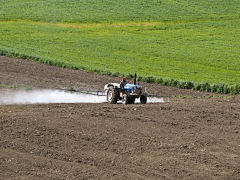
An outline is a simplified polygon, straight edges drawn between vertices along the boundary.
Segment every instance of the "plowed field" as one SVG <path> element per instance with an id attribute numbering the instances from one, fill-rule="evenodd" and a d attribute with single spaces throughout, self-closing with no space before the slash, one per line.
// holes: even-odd
<path id="1" fill-rule="evenodd" d="M 113 105 L 105 103 L 99 104 L 47 104 L 25 105 L 0 105 L 0 179 L 139 179 L 240 179 L 240 96 L 223 96 L 208 94 L 190 90 L 185 90 L 142 83 L 151 94 L 170 98 L 170 102 L 143 105 L 139 104 L 131 105 L 125 105 L 119 104 Z M 88 89 L 95 90 L 102 89 L 106 82 L 117 82 L 121 79 L 88 73 L 77 70 L 62 69 L 33 62 L 19 59 L 0 57 L 0 84 L 16 85 L 21 88 L 41 88 L 48 89 L 71 87 L 84 90 Z"/>

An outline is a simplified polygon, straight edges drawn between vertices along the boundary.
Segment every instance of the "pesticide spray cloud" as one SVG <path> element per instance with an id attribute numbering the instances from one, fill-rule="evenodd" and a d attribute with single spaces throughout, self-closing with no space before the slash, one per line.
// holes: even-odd
<path id="1" fill-rule="evenodd" d="M 106 98 L 103 96 L 98 96 L 86 94 L 78 93 L 73 93 L 64 91 L 56 90 L 30 90 L 26 91 L 22 90 L 9 90 L 1 92 L 0 93 L 0 104 L 38 104 L 59 103 L 101 103 L 106 101 Z"/>
<path id="2" fill-rule="evenodd" d="M 106 102 L 106 96 L 100 96 L 88 94 L 80 93 L 74 93 L 66 91 L 56 90 L 16 90 L 6 89 L 0 91 L 0 104 L 39 104 L 60 103 L 101 103 Z M 165 101 L 161 98 L 151 97 L 148 97 L 148 103 L 162 103 Z M 140 103 L 140 98 L 136 99 L 135 103 Z M 121 103 L 121 101 L 118 102 Z"/>

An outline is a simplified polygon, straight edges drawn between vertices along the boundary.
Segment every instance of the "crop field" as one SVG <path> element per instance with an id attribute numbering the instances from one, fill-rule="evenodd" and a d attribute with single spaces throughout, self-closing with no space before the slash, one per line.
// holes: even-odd
<path id="1" fill-rule="evenodd" d="M 0 6 L 0 54 L 35 60 L 49 64 L 118 76 L 137 73 L 142 79 L 152 77 L 151 82 L 163 83 L 167 80 L 178 80 L 175 82 L 191 82 L 195 85 L 206 83 L 212 85 L 222 83 L 230 87 L 239 83 L 240 73 L 239 49 L 240 45 L 240 3 L 236 0 L 229 1 L 225 0 L 209 1 L 205 0 L 197 2 L 193 0 L 140 0 L 126 1 L 94 0 L 90 1 L 84 0 L 73 0 L 69 1 L 59 0 L 37 0 L 33 1 L 27 0 L 5 0 Z M 165 85 L 173 85 L 166 82 Z M 179 83 L 173 83 L 175 87 Z M 213 90 L 206 88 L 202 90 Z"/>

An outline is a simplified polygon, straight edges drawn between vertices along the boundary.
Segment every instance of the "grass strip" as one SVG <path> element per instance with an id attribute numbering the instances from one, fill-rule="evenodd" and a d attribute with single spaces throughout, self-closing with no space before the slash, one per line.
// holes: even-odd
<path id="1" fill-rule="evenodd" d="M 164 86 L 168 86 L 177 87 L 183 89 L 192 89 L 200 91 L 211 92 L 223 94 L 234 94 L 232 95 L 240 94 L 240 84 L 237 84 L 230 86 L 226 84 L 222 83 L 215 84 L 203 83 L 200 84 L 189 81 L 180 81 L 173 79 L 169 79 L 157 78 L 150 76 L 144 77 L 140 76 L 136 79 L 143 82 L 159 84 Z M 44 60 L 37 57 L 34 57 L 20 54 L 12 52 L 9 52 L 0 50 L 0 54 L 1 56 L 5 56 L 19 58 L 31 60 L 34 60 L 40 63 L 59 67 L 64 68 L 77 69 L 82 69 L 74 66 L 75 65 L 61 63 L 49 60 Z M 106 71 L 95 70 L 83 68 L 82 70 L 84 70 L 88 72 L 99 73 L 97 74 L 107 75 L 115 77 L 121 77 L 126 76 L 127 79 L 133 80 L 134 76 L 135 75 L 128 73 L 130 74 L 113 73 Z M 11 88 L 17 88 L 17 86 L 10 86 L 2 84 L 0 84 L 0 87 Z"/>

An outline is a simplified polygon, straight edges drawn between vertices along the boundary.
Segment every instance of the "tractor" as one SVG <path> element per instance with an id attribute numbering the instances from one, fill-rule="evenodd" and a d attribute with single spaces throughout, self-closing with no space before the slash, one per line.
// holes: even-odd
<path id="1" fill-rule="evenodd" d="M 125 104 L 134 104 L 136 98 L 140 98 L 141 105 L 142 104 L 146 104 L 147 102 L 147 93 L 145 92 L 143 92 L 142 86 L 136 84 L 136 75 L 135 73 L 134 84 L 130 84 L 128 83 L 122 88 L 121 88 L 119 83 L 109 83 L 104 86 L 104 89 L 106 93 L 107 102 L 114 104 L 118 103 L 117 102 L 117 101 L 122 100 L 122 103 Z"/>

